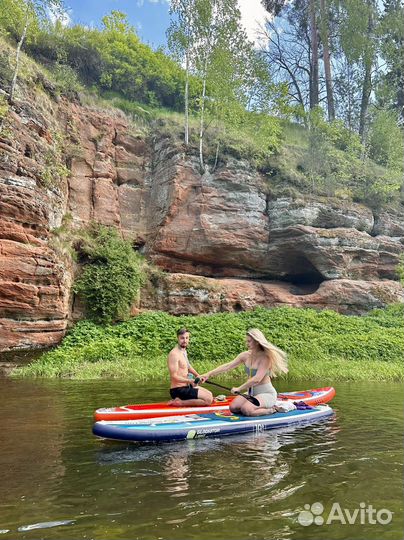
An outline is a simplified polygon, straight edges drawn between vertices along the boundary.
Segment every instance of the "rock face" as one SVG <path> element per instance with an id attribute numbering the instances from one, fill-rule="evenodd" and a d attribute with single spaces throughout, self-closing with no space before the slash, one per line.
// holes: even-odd
<path id="1" fill-rule="evenodd" d="M 218 279 L 201 277 L 188 274 L 166 274 L 154 288 L 149 288 L 142 296 L 141 307 L 147 309 L 160 309 L 177 315 L 186 314 L 213 313 L 228 311 L 236 312 L 253 309 L 258 306 L 272 306 L 310 307 L 317 309 L 332 309 L 344 314 L 360 314 L 367 310 L 384 307 L 386 304 L 398 301 L 402 298 L 402 289 L 397 281 L 371 281 L 339 279 L 322 282 L 318 288 L 309 285 L 297 286 L 288 282 L 243 280 L 231 278 Z"/>
<path id="2" fill-rule="evenodd" d="M 68 180 L 69 189 L 68 208 L 72 215 L 74 223 L 79 226 L 93 221 L 120 228 L 125 236 L 144 238 L 146 234 L 146 225 L 144 217 L 146 197 L 145 180 L 150 161 L 150 149 L 143 136 L 128 134 L 128 122 L 121 113 L 114 116 L 101 111 L 96 111 L 74 105 L 68 111 L 69 117 L 68 124 L 74 126 L 73 134 L 69 134 L 76 151 L 71 161 L 71 175 Z"/>
<path id="3" fill-rule="evenodd" d="M 0 331 L 1 345 L 3 349 L 41 347 L 52 345 L 63 337 L 67 322 L 70 281 L 69 265 L 64 264 L 49 246 L 49 214 L 50 200 L 29 178 L 19 177 L 9 179 L 0 179 L 0 232 L 1 236 L 0 251 Z"/>
<path id="4" fill-rule="evenodd" d="M 157 264 L 168 271 L 179 271 L 214 276 L 229 276 L 233 275 L 250 277 L 263 275 L 267 272 L 265 266 L 269 237 L 269 229 L 263 181 L 258 174 L 241 162 L 237 163 L 233 161 L 213 175 L 205 173 L 202 177 L 198 171 L 196 162 L 184 159 L 176 161 L 175 166 L 168 169 L 170 175 L 156 175 L 153 179 L 153 193 L 164 193 L 161 203 L 152 195 L 149 206 L 154 220 L 146 250 Z"/>
<path id="5" fill-rule="evenodd" d="M 200 174 L 197 159 L 169 136 L 155 131 L 147 136 L 133 128 L 123 113 L 96 109 L 61 100 L 57 103 L 49 97 L 34 101 L 32 97 L 12 110 L 8 118 L 10 134 L 0 136 L 0 350 L 49 346 L 60 341 L 72 312 L 73 263 L 54 240 L 64 215 L 70 214 L 74 228 L 94 221 L 116 227 L 166 273 L 143 290 L 139 304 L 134 309 L 162 309 L 175 314 L 246 310 L 259 306 L 308 306 L 320 309 L 329 308 L 345 313 L 359 313 L 403 299 L 402 290 L 397 281 L 397 266 L 403 251 L 404 221 L 400 214 L 385 211 L 377 215 L 363 205 L 341 201 L 309 197 L 271 199 L 268 194 L 267 181 L 246 162 L 230 158 L 213 173 Z M 69 177 L 58 177 L 58 162 L 50 167 L 46 156 L 53 152 L 60 136 L 70 173 Z M 76 302 L 74 316 L 82 313 Z"/>

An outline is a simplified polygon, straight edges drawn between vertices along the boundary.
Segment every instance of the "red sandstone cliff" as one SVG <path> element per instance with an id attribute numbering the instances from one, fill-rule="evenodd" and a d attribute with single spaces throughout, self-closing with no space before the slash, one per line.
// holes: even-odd
<path id="1" fill-rule="evenodd" d="M 93 221 L 117 227 L 155 263 L 168 272 L 146 287 L 141 296 L 139 308 L 162 309 L 176 314 L 244 310 L 260 305 L 268 307 L 282 305 L 330 308 L 346 313 L 358 313 L 396 301 L 403 301 L 403 293 L 397 279 L 396 268 L 403 250 L 404 220 L 394 213 L 383 212 L 375 217 L 370 209 L 360 204 L 309 197 L 270 199 L 264 178 L 247 163 L 231 158 L 212 175 L 199 175 L 197 159 L 169 136 L 156 131 L 147 135 L 135 129 L 122 113 L 85 106 L 34 94 L 18 103 L 8 116 L 7 127 L 0 136 L 0 350 L 40 347 L 57 343 L 62 337 L 72 310 L 71 287 L 74 269 L 68 255 L 53 242 L 53 230 L 61 224 L 64 215 L 71 214 L 73 227 Z M 62 160 L 67 160 L 69 176 L 62 175 Z M 61 139 L 64 143 L 60 156 L 55 149 Z"/>

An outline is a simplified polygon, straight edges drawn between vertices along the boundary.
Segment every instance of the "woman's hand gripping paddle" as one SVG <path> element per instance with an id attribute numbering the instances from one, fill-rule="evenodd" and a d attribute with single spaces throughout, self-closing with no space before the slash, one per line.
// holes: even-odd
<path id="1" fill-rule="evenodd" d="M 251 396 L 238 392 L 235 394 L 243 397 L 247 400 L 249 401 L 256 406 L 260 407 L 260 401 L 259 403 L 258 399 L 253 396 Z M 204 380 L 203 383 L 205 383 L 216 386 L 229 391 L 231 392 L 231 388 L 212 382 L 208 380 Z M 197 384 L 202 381 L 201 380 L 199 377 L 195 378 L 195 383 Z"/>

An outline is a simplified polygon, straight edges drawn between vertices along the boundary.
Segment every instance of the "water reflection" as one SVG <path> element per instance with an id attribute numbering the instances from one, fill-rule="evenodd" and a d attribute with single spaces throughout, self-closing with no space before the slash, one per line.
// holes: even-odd
<path id="1" fill-rule="evenodd" d="M 65 411 L 59 400 L 56 390 L 48 387 L 38 386 L 34 387 L 30 384 L 10 382 L 5 383 L 7 392 L 4 393 L 0 404 L 3 418 L 1 430 L 2 471 L 2 484 L 7 486 L 7 490 L 3 495 L 3 501 L 13 501 L 17 498 L 22 499 L 29 497 L 32 492 L 36 492 L 40 496 L 42 490 L 48 491 L 50 482 L 58 482 L 65 473 L 65 467 L 62 456 L 65 445 L 64 433 L 65 429 Z M 12 392 L 20 384 L 21 395 L 19 395 L 18 406 L 13 403 Z"/>
<path id="2" fill-rule="evenodd" d="M 181 449 L 168 455 L 162 471 L 165 478 L 166 490 L 175 496 L 184 496 L 188 494 L 189 488 L 190 467 L 189 458 L 189 454 L 183 446 Z"/>
<path id="3" fill-rule="evenodd" d="M 0 509 L 1 539 L 21 538 L 54 540 L 100 538 L 154 540 L 160 538 L 167 540 L 200 539 L 262 540 L 267 538 L 310 540 L 327 537 L 334 540 L 367 538 L 377 540 L 402 537 L 402 385 L 346 385 L 338 388 L 334 405 L 336 418 L 305 426 L 292 426 L 263 433 L 185 441 L 178 443 L 143 444 L 109 443 L 94 438 L 91 433 L 92 413 L 96 407 L 109 403 L 142 402 L 146 393 L 151 401 L 157 401 L 165 389 L 155 389 L 155 394 L 144 388 L 120 381 L 57 381 L 51 382 L 4 382 L 0 390 L 0 401 L 6 426 L 2 433 L 0 476 L 5 479 Z M 363 531 L 360 527 L 304 528 L 297 521 L 297 515 L 304 505 L 319 501 L 326 507 L 338 500 L 348 508 L 355 508 L 365 498 L 376 507 L 387 508 L 395 512 L 394 522 L 388 527 Z M 378 406 L 371 411 L 362 405 L 369 394 Z M 49 525 L 46 531 L 31 527 Z M 30 527 L 25 531 L 17 532 L 20 527 Z"/>
<path id="4" fill-rule="evenodd" d="M 99 465 L 110 467 L 114 470 L 114 474 L 140 474 L 157 476 L 158 484 L 154 486 L 155 492 L 185 500 L 178 505 L 189 512 L 200 511 L 200 507 L 231 504 L 237 491 L 254 498 L 256 506 L 267 506 L 274 502 L 287 499 L 304 487 L 306 483 L 301 476 L 301 468 L 305 462 L 319 464 L 327 459 L 333 451 L 338 430 L 335 420 L 306 426 L 291 426 L 258 434 L 246 434 L 235 437 L 199 439 L 174 443 L 136 443 L 128 444 L 112 443 L 102 444 L 95 455 Z M 237 478 L 237 484 L 225 482 L 218 489 L 217 479 Z M 201 496 L 199 492 L 211 494 L 209 498 Z M 133 465 L 129 470 L 122 465 Z"/>

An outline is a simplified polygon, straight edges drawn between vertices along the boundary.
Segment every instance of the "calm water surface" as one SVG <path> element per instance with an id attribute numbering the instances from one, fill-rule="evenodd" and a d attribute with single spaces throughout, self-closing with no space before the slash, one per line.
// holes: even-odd
<path id="1" fill-rule="evenodd" d="M 167 390 L 163 384 L 153 386 L 114 381 L 15 381 L 0 379 L 1 430 L 0 435 L 0 539 L 140 539 L 144 540 L 225 539 L 235 540 L 256 539 L 332 539 L 397 540 L 403 538 L 403 384 L 336 384 L 337 395 L 332 404 L 336 414 L 334 418 L 320 423 L 251 435 L 158 444 L 129 444 L 105 442 L 91 435 L 92 413 L 96 407 L 165 399 Z M 318 386 L 318 381 L 305 381 L 297 385 L 278 383 L 278 390 L 295 390 Z M 385 509 L 394 514 L 389 524 L 378 523 L 369 505 L 378 511 Z M 314 502 L 318 524 L 304 525 L 303 517 L 314 518 L 312 511 Z M 347 509 L 354 517 L 355 508 L 358 514 L 353 524 L 349 524 L 344 513 Z M 379 515 L 385 521 L 389 515 L 385 512 Z"/>

